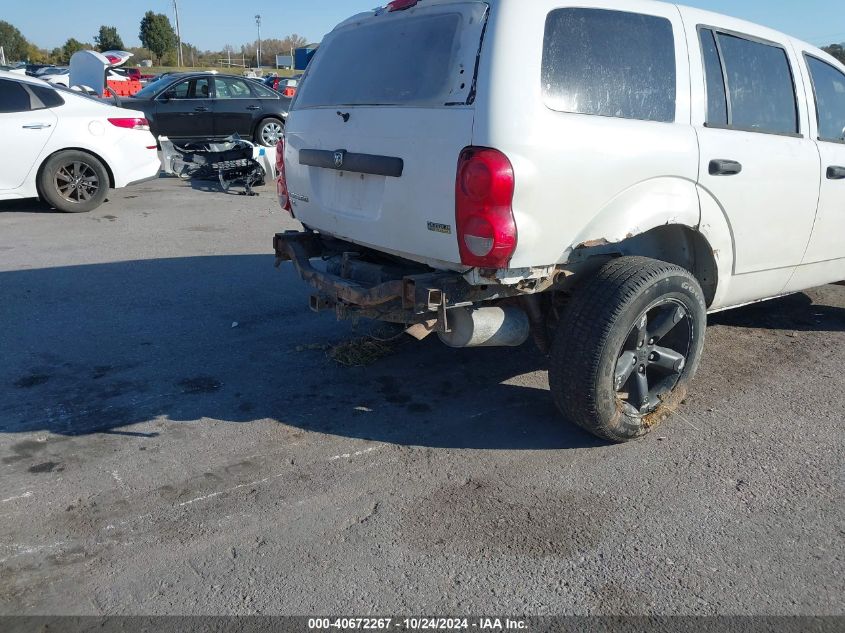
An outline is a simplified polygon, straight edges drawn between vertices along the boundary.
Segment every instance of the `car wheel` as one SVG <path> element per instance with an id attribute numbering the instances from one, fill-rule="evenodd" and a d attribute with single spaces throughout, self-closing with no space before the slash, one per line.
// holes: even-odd
<path id="1" fill-rule="evenodd" d="M 621 257 L 608 263 L 575 291 L 558 327 L 551 351 L 549 381 L 555 403 L 566 418 L 599 437 L 615 442 L 623 442 L 645 436 L 672 414 L 683 401 L 701 359 L 706 326 L 706 304 L 699 283 L 688 271 L 674 265 L 642 257 Z"/>
<path id="2" fill-rule="evenodd" d="M 105 167 L 95 156 L 79 151 L 70 150 L 59 152 L 48 159 L 40 173 L 38 184 L 40 194 L 45 201 L 53 207 L 62 212 L 88 212 L 97 208 L 104 202 L 109 190 L 109 176 Z"/>
<path id="3" fill-rule="evenodd" d="M 280 119 L 274 118 L 267 118 L 260 123 L 256 131 L 255 138 L 255 142 L 266 147 L 275 147 L 283 134 L 284 128 L 284 124 Z"/>

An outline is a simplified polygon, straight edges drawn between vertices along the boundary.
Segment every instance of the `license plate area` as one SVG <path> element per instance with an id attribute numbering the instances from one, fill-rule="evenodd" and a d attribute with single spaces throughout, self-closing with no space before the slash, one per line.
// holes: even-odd
<path id="1" fill-rule="evenodd" d="M 325 210 L 340 215 L 361 219 L 378 220 L 381 216 L 387 177 L 352 172 L 331 170 L 317 167 L 310 167 L 312 188 L 316 202 Z"/>

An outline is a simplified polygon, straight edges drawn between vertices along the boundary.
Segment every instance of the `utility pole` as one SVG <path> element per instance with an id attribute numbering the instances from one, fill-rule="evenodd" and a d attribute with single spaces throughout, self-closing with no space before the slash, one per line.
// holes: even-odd
<path id="1" fill-rule="evenodd" d="M 178 0 L 173 0 L 173 6 L 175 14 L 176 29 L 178 45 L 177 63 L 179 67 L 183 67 L 184 63 L 181 35 L 180 28 L 178 8 Z"/>
<path id="2" fill-rule="evenodd" d="M 255 19 L 258 31 L 257 50 L 257 68 L 259 72 L 261 69 L 261 14 L 255 15 Z"/>

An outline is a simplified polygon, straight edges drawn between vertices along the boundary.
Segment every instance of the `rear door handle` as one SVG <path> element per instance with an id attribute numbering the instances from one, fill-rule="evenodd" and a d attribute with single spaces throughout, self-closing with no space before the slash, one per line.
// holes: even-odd
<path id="1" fill-rule="evenodd" d="M 827 168 L 827 178 L 831 180 L 841 180 L 845 179 L 845 167 L 839 166 L 832 166 Z"/>
<path id="2" fill-rule="evenodd" d="M 256 111 L 261 109 L 261 107 L 256 105 L 251 105 L 246 108 L 249 110 Z"/>
<path id="3" fill-rule="evenodd" d="M 194 110 L 196 112 L 208 112 L 209 110 L 209 108 L 207 107 L 202 106 L 198 107 L 195 107 Z"/>
<path id="4" fill-rule="evenodd" d="M 731 176 L 740 174 L 743 168 L 741 163 L 732 160 L 720 159 L 716 159 L 709 162 L 709 172 L 711 176 Z"/>
<path id="5" fill-rule="evenodd" d="M 28 129 L 37 130 L 44 129 L 52 127 L 52 124 L 44 123 L 35 123 L 31 124 L 27 124 L 22 126 L 23 129 Z"/>

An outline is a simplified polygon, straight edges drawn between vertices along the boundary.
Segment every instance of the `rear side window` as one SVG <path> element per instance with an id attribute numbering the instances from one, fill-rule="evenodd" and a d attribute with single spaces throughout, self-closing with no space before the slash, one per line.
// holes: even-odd
<path id="1" fill-rule="evenodd" d="M 707 125 L 715 127 L 726 127 L 747 131 L 791 135 L 799 134 L 798 114 L 794 83 L 789 61 L 785 50 L 777 44 L 751 40 L 702 28 L 701 35 L 708 91 L 708 112 Z M 727 109 L 727 121 L 720 105 L 723 93 L 725 94 Z M 710 43 L 714 43 L 717 49 L 714 54 Z M 717 80 L 721 73 L 722 81 Z"/>
<path id="2" fill-rule="evenodd" d="M 26 112 L 32 109 L 30 94 L 25 89 L 19 82 L 0 79 L 0 113 L 7 113 Z"/>
<path id="3" fill-rule="evenodd" d="M 813 57 L 806 56 L 812 79 L 816 100 L 819 131 L 819 139 L 825 141 L 845 142 L 845 75 L 829 64 Z"/>
<path id="4" fill-rule="evenodd" d="M 324 106 L 389 105 L 443 105 L 451 100 L 450 93 L 456 71 L 454 61 L 460 41 L 462 18 L 460 13 L 440 13 L 413 17 L 384 15 L 367 24 L 339 31 L 318 49 L 308 71 L 308 80 L 299 92 L 295 104 L 296 109 Z"/>
<path id="5" fill-rule="evenodd" d="M 597 9 L 568 8 L 551 11 L 546 21 L 542 69 L 544 99 L 547 106 L 556 111 L 663 122 L 674 122 L 676 107 L 676 66 L 674 37 L 671 22 L 666 18 L 616 11 Z"/>
<path id="6" fill-rule="evenodd" d="M 219 99 L 247 99 L 252 98 L 252 93 L 246 81 L 240 79 L 222 78 L 215 78 L 216 97 Z"/>

